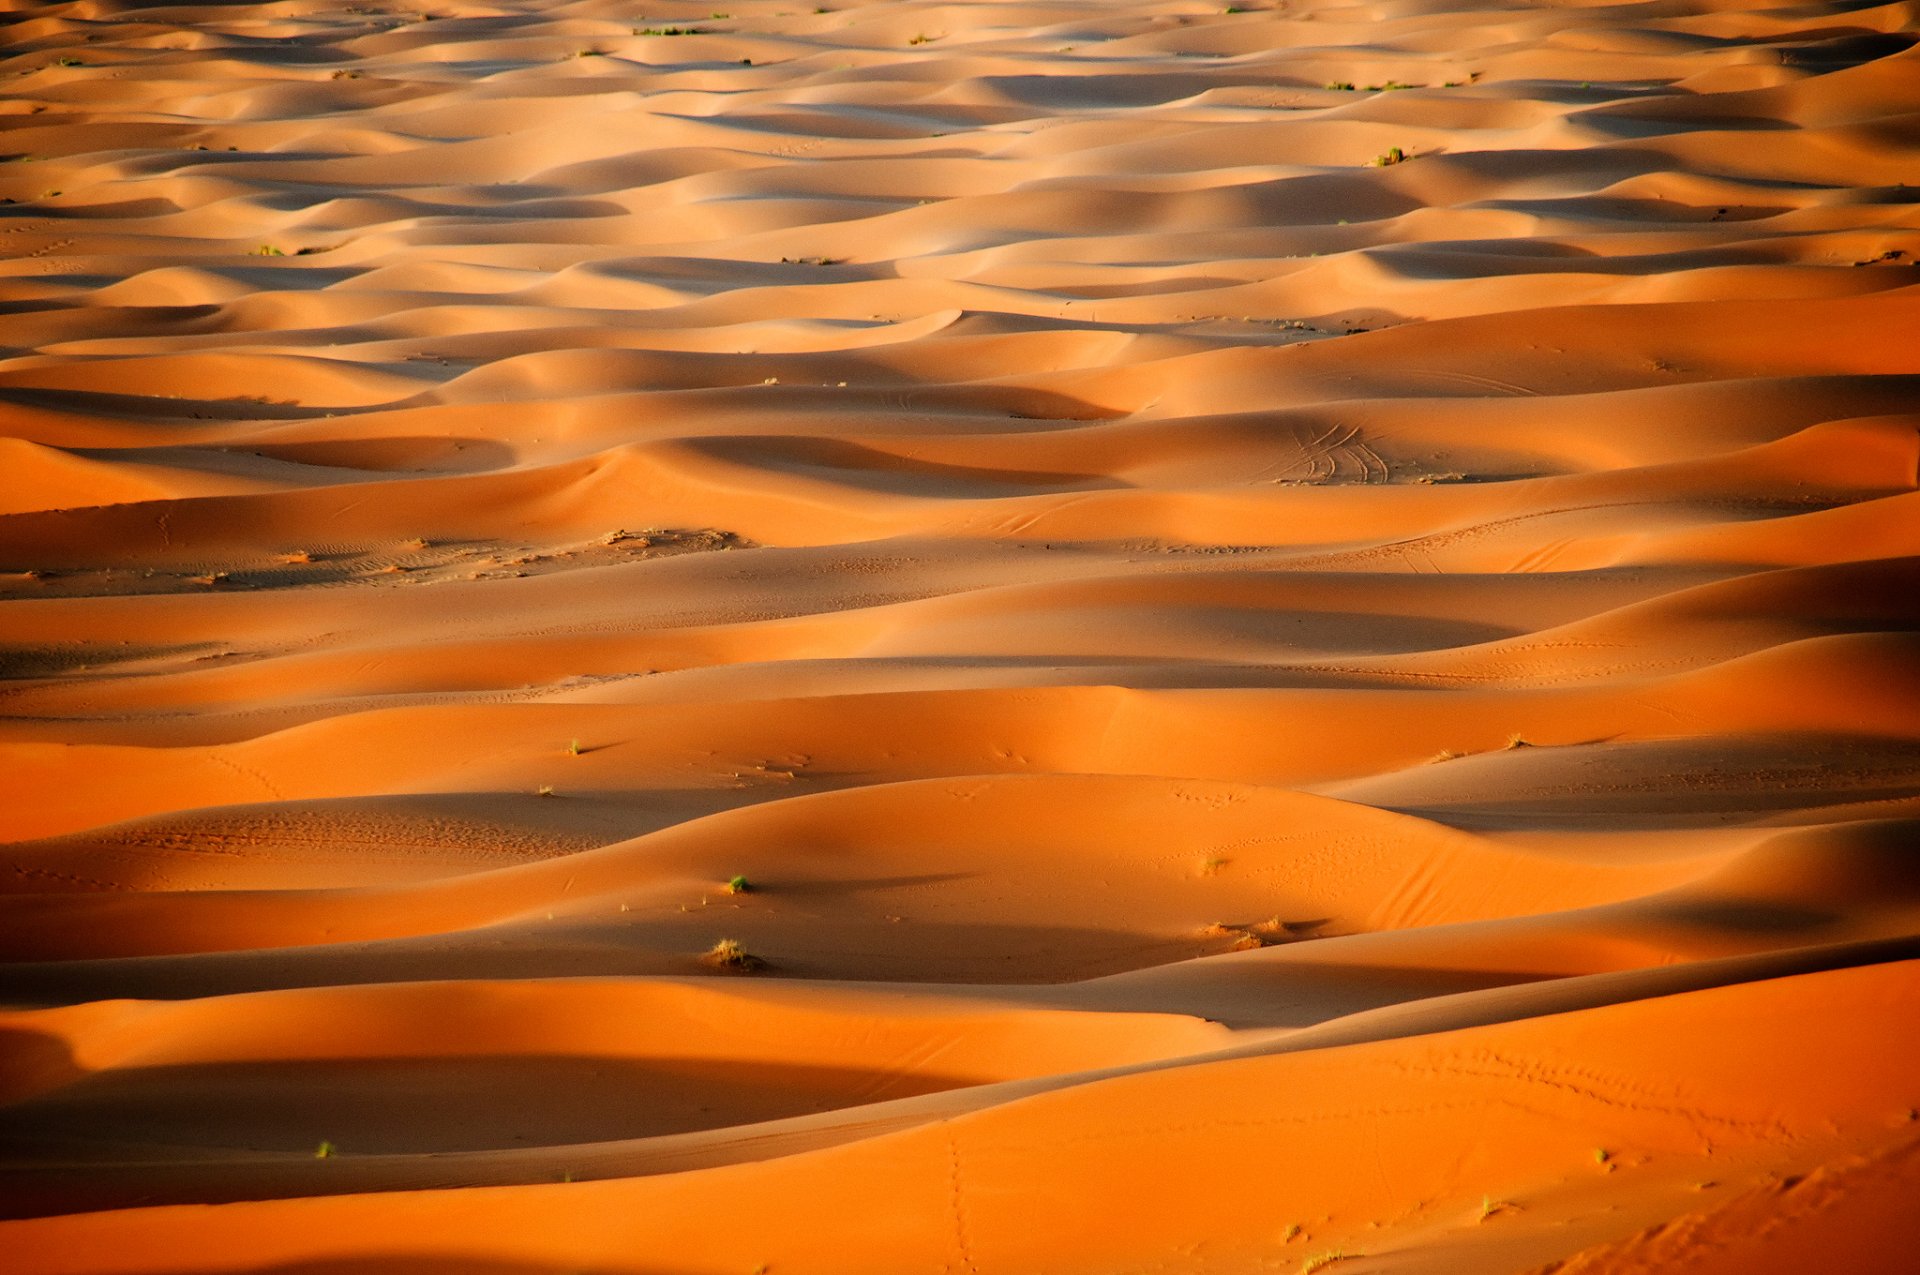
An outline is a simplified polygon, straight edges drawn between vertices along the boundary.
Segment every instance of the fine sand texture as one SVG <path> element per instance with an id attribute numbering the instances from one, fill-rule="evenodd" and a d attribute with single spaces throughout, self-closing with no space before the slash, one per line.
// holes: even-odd
<path id="1" fill-rule="evenodd" d="M 1252 1275 L 1910 1274 L 1920 1143 L 1920 3 L 1248 0 L 284 0 L 274 3 L 11 0 L 0 29 L 0 1268 L 18 1275 Z"/>

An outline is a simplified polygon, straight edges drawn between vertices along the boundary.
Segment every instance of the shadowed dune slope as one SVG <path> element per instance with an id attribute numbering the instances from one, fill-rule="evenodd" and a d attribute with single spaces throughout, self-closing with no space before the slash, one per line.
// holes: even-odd
<path id="1" fill-rule="evenodd" d="M 1464 4 L 1461 0 L 827 0 L 194 4 L 61 0 L 0 13 L 0 1244 L 23 1275 L 626 1272 L 632 1275 L 1178 1275 L 1907 1272 L 1920 1131 L 1920 11 L 1911 3 Z"/>

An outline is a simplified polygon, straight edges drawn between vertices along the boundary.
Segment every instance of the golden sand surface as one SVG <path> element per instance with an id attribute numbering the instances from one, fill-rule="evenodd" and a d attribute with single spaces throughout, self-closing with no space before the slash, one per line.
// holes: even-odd
<path id="1" fill-rule="evenodd" d="M 1110 1275 L 1911 1272 L 1920 1154 L 1920 4 L 1894 3 L 1199 0 L 406 0 L 191 3 L 11 0 L 0 20 L 0 1266 L 23 1275 L 622 1272 L 626 1275 Z"/>

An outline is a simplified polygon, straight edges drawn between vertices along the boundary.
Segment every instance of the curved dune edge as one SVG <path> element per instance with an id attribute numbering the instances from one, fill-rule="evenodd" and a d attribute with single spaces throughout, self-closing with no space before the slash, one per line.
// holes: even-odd
<path id="1" fill-rule="evenodd" d="M 570 3 L 147 5 L 73 0 L 8 15 L 0 122 L 0 1171 L 0 1263 L 32 1275 L 189 1272 L 1218 1273 L 1905 1272 L 1920 1146 L 1911 1040 L 1920 986 L 1920 199 L 1914 187 L 1920 57 L 1910 4 L 1080 3 Z"/>
<path id="2" fill-rule="evenodd" d="M 294 1269 L 296 1264 L 484 1259 L 509 1269 L 651 1270 L 660 1245 L 685 1253 L 684 1269 L 722 1271 L 757 1262 L 805 1270 L 876 1270 L 948 1263 L 1097 1269 L 1116 1260 L 1194 1260 L 1224 1268 L 1295 1249 L 1389 1258 L 1441 1250 L 1507 1264 L 1567 1251 L 1569 1243 L 1691 1251 L 1688 1239 L 1644 1240 L 1645 1219 L 1703 1212 L 1703 1200 L 1752 1214 L 1754 1189 L 1730 1188 L 1726 1176 L 1791 1186 L 1811 1171 L 1850 1175 L 1883 1200 L 1912 1178 L 1911 1075 L 1888 1026 L 1920 1009 L 1908 963 L 1818 974 L 1332 1050 L 1245 1057 L 1127 1075 L 1047 1092 L 928 1125 L 762 1162 L 615 1181 L 137 1210 L 11 1224 L 11 1239 L 35 1271 Z M 1897 1236 L 1896 1220 L 1871 1207 L 1844 1247 L 1877 1270 Z M 1752 1014 L 1787 1016 L 1818 1029 L 1755 1055 L 1743 1038 Z M 817 1225 L 822 1205 L 863 1219 L 858 1227 Z M 747 1198 L 751 1214 L 717 1234 L 712 1220 Z M 1222 1143 L 1258 1142 L 1266 1155 L 1222 1156 Z M 186 1247 L 214 1258 L 153 1258 Z M 1516 1159 L 1547 1170 L 1513 1177 Z M 1032 1207 L 1044 1207 L 1050 1225 L 1033 1227 Z M 1796 1204 L 1794 1222 L 1822 1206 Z M 485 1243 L 457 1237 L 478 1225 Z"/>

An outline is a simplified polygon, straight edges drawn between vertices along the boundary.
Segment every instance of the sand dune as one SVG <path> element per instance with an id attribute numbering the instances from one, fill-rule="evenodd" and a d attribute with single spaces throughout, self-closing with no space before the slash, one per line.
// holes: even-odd
<path id="1" fill-rule="evenodd" d="M 1913 1023 L 1920 1020 L 1920 213 L 1920 65 L 1913 5 L 1054 2 L 391 4 L 180 5 L 62 0 L 5 16 L 0 198 L 0 1240 L 21 1272 L 1189 1272 L 1904 1272 L 1920 1149 Z"/>

